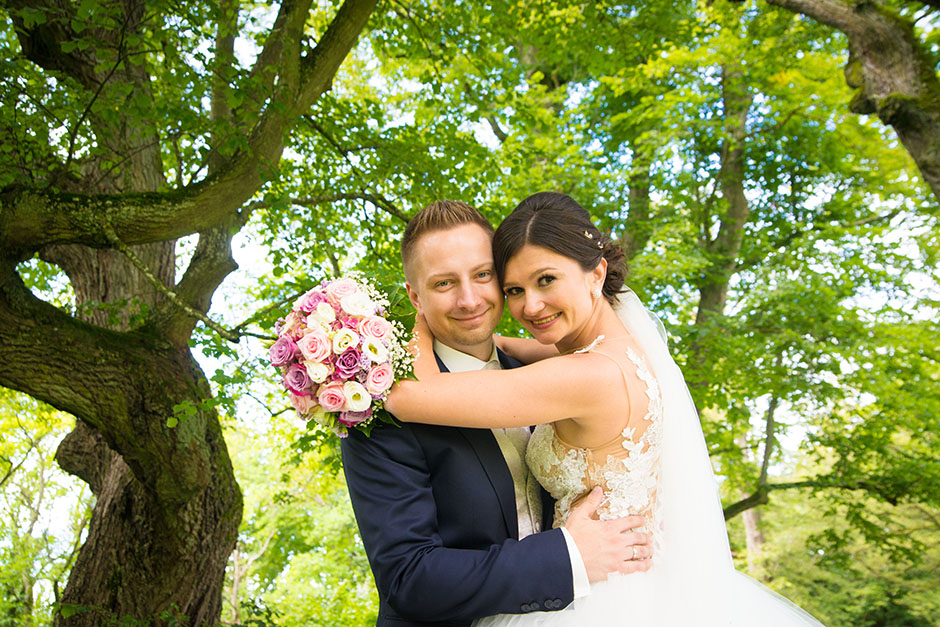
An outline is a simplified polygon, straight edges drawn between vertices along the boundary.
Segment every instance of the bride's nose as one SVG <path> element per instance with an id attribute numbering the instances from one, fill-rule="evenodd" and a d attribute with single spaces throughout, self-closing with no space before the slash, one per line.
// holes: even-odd
<path id="1" fill-rule="evenodd" d="M 523 312 L 524 316 L 531 318 L 534 317 L 542 311 L 544 306 L 542 301 L 538 294 L 530 291 L 526 291 L 524 298 Z"/>

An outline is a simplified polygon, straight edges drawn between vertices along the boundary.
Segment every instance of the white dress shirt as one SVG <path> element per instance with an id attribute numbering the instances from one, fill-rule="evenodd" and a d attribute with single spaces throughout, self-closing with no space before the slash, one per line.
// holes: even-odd
<path id="1" fill-rule="evenodd" d="M 518 523 L 518 536 L 520 540 L 528 535 L 541 531 L 542 512 L 540 490 L 539 486 L 525 462 L 525 450 L 530 434 L 529 428 L 525 427 L 491 429 L 505 459 L 513 481 Z M 484 361 L 443 344 L 434 339 L 434 351 L 450 372 L 464 372 L 486 369 L 501 370 L 502 366 L 498 360 L 495 343 L 489 360 Z M 562 526 L 562 531 L 567 545 L 572 571 L 575 599 L 589 593 L 590 587 L 585 566 L 575 543 L 569 532 Z"/>

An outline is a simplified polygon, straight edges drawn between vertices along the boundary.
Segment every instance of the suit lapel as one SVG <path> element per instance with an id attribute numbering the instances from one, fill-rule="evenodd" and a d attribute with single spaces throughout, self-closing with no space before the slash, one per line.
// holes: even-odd
<path id="1" fill-rule="evenodd" d="M 518 539 L 518 524 L 515 497 L 515 492 L 510 472 L 497 442 L 491 431 L 487 429 L 458 428 L 462 435 L 468 440 L 485 472 L 496 495 L 502 512 L 508 537 Z"/>
<path id="2" fill-rule="evenodd" d="M 462 434 L 476 454 L 479 462 L 487 476 L 497 498 L 501 509 L 508 537 L 518 540 L 518 524 L 513 481 L 504 457 L 491 430 L 457 427 L 457 431 Z M 447 368 L 436 354 L 434 354 L 441 372 L 450 372 Z M 500 360 L 506 368 L 504 358 L 511 359 L 500 353 Z"/>

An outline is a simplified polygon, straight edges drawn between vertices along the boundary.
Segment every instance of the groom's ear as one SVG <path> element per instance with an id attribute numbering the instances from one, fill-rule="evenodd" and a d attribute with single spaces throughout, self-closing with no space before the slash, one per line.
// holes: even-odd
<path id="1" fill-rule="evenodd" d="M 421 313 L 422 310 L 418 296 L 415 290 L 414 290 L 409 282 L 405 282 L 405 287 L 410 301 L 415 308 L 417 312 Z"/>

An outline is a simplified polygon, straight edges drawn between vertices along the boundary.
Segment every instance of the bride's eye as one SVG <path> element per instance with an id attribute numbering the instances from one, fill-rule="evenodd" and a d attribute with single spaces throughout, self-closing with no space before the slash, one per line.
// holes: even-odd
<path id="1" fill-rule="evenodd" d="M 516 296 L 522 293 L 522 289 L 519 287 L 510 287 L 504 289 L 504 294 L 508 297 Z"/>
<path id="2" fill-rule="evenodd" d="M 544 287 L 552 283 L 556 280 L 555 276 L 548 274 L 544 274 L 546 275 L 541 275 L 538 279 L 538 284 L 540 287 Z"/>

